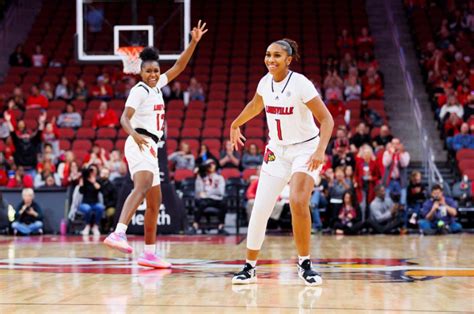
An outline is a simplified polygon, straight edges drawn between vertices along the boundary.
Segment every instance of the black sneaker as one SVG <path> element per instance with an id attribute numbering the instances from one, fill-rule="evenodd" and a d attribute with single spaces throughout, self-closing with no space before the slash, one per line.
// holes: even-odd
<path id="1" fill-rule="evenodd" d="M 257 279 L 256 274 L 256 268 L 251 266 L 249 263 L 246 263 L 241 271 L 237 273 L 235 273 L 232 279 L 232 284 L 247 284 L 256 283 Z"/>
<path id="2" fill-rule="evenodd" d="M 218 233 L 219 235 L 223 235 L 227 236 L 230 234 L 223 228 L 219 229 L 218 228 Z"/>
<path id="3" fill-rule="evenodd" d="M 301 264 L 297 264 L 298 272 L 298 276 L 304 281 L 306 285 L 311 286 L 316 286 L 321 285 L 323 281 L 321 275 L 317 272 L 312 269 L 312 265 L 310 260 L 308 259 Z"/>

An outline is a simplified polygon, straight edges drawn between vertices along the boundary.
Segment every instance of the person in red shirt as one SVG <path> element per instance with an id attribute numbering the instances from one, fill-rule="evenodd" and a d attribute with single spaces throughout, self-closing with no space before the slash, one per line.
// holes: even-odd
<path id="1" fill-rule="evenodd" d="M 361 35 L 357 38 L 356 43 L 356 45 L 358 50 L 358 54 L 361 55 L 367 52 L 367 53 L 371 53 L 373 51 L 374 43 L 373 39 L 369 34 L 368 28 L 364 26 L 361 30 Z"/>
<path id="2" fill-rule="evenodd" d="M 91 96 L 94 98 L 104 100 L 110 100 L 113 96 L 113 90 L 111 86 L 108 82 L 109 81 L 108 76 L 109 75 L 102 75 L 104 76 L 100 76 L 97 80 L 97 85 L 93 86 L 91 90 Z"/>
<path id="3" fill-rule="evenodd" d="M 118 126 L 118 122 L 119 122 L 118 118 L 116 114 L 112 109 L 108 109 L 108 105 L 106 101 L 102 101 L 99 107 L 99 112 L 93 117 L 92 126 L 93 128 L 110 127 L 114 127 Z"/>
<path id="4" fill-rule="evenodd" d="M 352 38 L 350 36 L 347 29 L 343 29 L 340 36 L 339 37 L 337 42 L 337 46 L 340 50 L 341 55 L 343 55 L 347 52 L 352 53 L 354 43 Z"/>
<path id="5" fill-rule="evenodd" d="M 37 85 L 33 85 L 30 90 L 30 94 L 27 99 L 26 104 L 26 109 L 47 109 L 48 107 L 49 102 L 47 98 L 41 94 Z"/>
<path id="6" fill-rule="evenodd" d="M 33 188 L 33 178 L 29 175 L 24 172 L 24 168 L 20 165 L 17 170 L 13 171 L 12 175 L 9 175 L 9 179 L 7 185 L 8 188 Z"/>
<path id="7" fill-rule="evenodd" d="M 380 77 L 377 73 L 374 67 L 368 67 L 366 75 L 362 79 L 362 85 L 363 93 L 362 95 L 363 99 L 379 99 L 383 98 L 384 94 L 382 83 L 382 81 Z"/>
<path id="8" fill-rule="evenodd" d="M 327 104 L 327 108 L 333 117 L 335 118 L 340 115 L 344 115 L 345 111 L 344 103 L 339 99 L 337 93 L 331 93 L 328 95 L 328 99 L 326 103 Z"/>

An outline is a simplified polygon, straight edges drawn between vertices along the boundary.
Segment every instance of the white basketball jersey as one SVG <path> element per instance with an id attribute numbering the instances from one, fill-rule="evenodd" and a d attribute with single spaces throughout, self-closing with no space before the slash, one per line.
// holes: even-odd
<path id="1" fill-rule="evenodd" d="M 273 81 L 273 76 L 269 73 L 262 78 L 259 83 L 257 88 L 257 92 L 263 99 L 269 132 L 269 137 L 272 142 L 281 145 L 290 145 L 306 141 L 318 135 L 319 130 L 314 121 L 312 113 L 305 104 L 310 100 L 320 95 L 319 94 L 311 81 L 310 81 L 302 74 L 290 71 L 284 80 L 277 82 Z"/>
<path id="2" fill-rule="evenodd" d="M 131 119 L 131 124 L 134 129 L 139 128 L 145 129 L 149 132 L 156 135 L 161 138 L 163 134 L 163 128 L 165 113 L 165 107 L 163 98 L 160 89 L 169 83 L 166 74 L 161 74 L 156 87 L 152 88 L 143 82 L 137 83 L 131 90 L 126 102 L 125 106 L 135 109 L 135 112 Z"/>

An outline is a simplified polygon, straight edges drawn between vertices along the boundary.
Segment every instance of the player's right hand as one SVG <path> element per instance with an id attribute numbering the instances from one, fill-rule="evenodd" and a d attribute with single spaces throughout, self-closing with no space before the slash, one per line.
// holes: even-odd
<path id="1" fill-rule="evenodd" d="M 137 144 L 141 152 L 142 151 L 144 150 L 144 147 L 142 146 L 148 147 L 149 145 L 146 139 L 141 135 L 135 132 L 132 136 L 134 140 Z"/>
<path id="2" fill-rule="evenodd" d="M 246 139 L 242 134 L 239 127 L 232 127 L 231 125 L 230 132 L 230 141 L 232 145 L 233 149 L 237 151 L 239 149 L 239 145 L 244 146 L 244 142 Z"/>

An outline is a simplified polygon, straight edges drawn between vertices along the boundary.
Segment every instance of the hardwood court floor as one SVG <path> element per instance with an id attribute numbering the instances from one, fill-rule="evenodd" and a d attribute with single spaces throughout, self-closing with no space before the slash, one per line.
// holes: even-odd
<path id="1" fill-rule="evenodd" d="M 159 251 L 174 263 L 173 270 L 152 270 L 139 267 L 128 257 L 105 248 L 101 243 L 102 238 L 62 237 L 47 236 L 26 238 L 0 237 L 0 313 L 144 313 L 236 313 L 240 312 L 259 313 L 360 313 L 396 312 L 437 313 L 445 312 L 462 313 L 474 311 L 474 235 L 461 235 L 424 237 L 416 236 L 368 236 L 352 237 L 314 236 L 312 256 L 325 281 L 320 288 L 306 288 L 298 278 L 294 264 L 296 255 L 291 236 L 273 236 L 267 238 L 258 271 L 259 281 L 256 285 L 231 287 L 230 275 L 240 267 L 245 248 L 244 237 L 172 236 L 159 236 Z M 141 237 L 131 238 L 136 254 L 142 249 Z"/>

